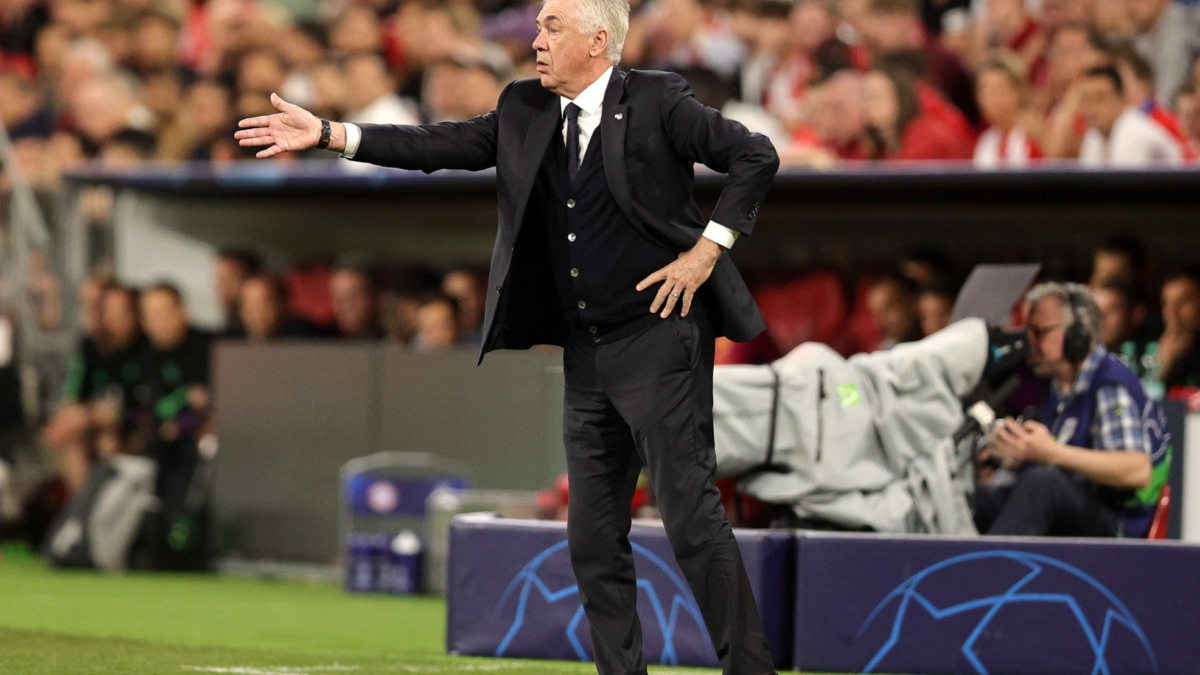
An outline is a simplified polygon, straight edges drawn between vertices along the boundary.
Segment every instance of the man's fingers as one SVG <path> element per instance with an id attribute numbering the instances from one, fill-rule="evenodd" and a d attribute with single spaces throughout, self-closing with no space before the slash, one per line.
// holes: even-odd
<path id="1" fill-rule="evenodd" d="M 666 279 L 666 267 L 655 272 L 644 279 L 636 286 L 636 290 L 639 292 L 659 281 Z"/>
<path id="2" fill-rule="evenodd" d="M 271 145 L 275 142 L 272 137 L 266 136 L 267 137 L 244 138 L 239 140 L 239 145 L 243 147 L 253 147 L 267 145 Z"/>
<path id="3" fill-rule="evenodd" d="M 262 159 L 271 157 L 283 151 L 276 145 L 273 145 L 265 150 L 261 151 L 256 154 L 256 157 Z"/>
<path id="4" fill-rule="evenodd" d="M 288 112 L 297 107 L 296 106 L 284 100 L 276 94 L 272 92 L 271 97 L 271 102 L 274 107 L 282 112 Z"/>
<path id="5" fill-rule="evenodd" d="M 259 127 L 264 127 L 269 126 L 270 122 L 272 116 L 256 116 L 258 117 L 247 118 L 240 120 L 238 125 L 240 128 Z"/>
<path id="6" fill-rule="evenodd" d="M 667 283 L 663 283 L 660 287 L 650 308 L 650 312 L 653 313 L 657 312 L 662 305 L 667 301 L 668 295 L 671 291 L 671 286 Z"/>
<path id="7" fill-rule="evenodd" d="M 686 317 L 690 310 L 694 296 L 694 291 L 690 288 L 686 288 L 683 293 L 682 301 L 681 316 Z"/>
<path id="8" fill-rule="evenodd" d="M 271 129 L 264 127 L 255 127 L 257 128 L 245 129 L 235 132 L 235 138 L 240 139 L 252 138 L 271 135 Z"/>
<path id="9" fill-rule="evenodd" d="M 668 318 L 671 314 L 681 297 L 683 292 L 687 288 L 682 284 L 677 282 L 668 295 L 665 306 L 659 317 L 664 319 Z"/>

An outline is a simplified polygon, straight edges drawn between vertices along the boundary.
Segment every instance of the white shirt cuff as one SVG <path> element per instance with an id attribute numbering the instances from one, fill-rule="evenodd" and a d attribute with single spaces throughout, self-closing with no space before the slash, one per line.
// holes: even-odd
<path id="1" fill-rule="evenodd" d="M 345 148 L 340 155 L 345 158 L 353 158 L 357 151 L 361 141 L 362 133 L 358 125 L 351 123 L 344 123 L 346 138 Z"/>
<path id="2" fill-rule="evenodd" d="M 702 236 L 709 239 L 726 249 L 730 249 L 736 241 L 740 233 L 737 231 L 721 225 L 711 220 L 707 225 Z"/>

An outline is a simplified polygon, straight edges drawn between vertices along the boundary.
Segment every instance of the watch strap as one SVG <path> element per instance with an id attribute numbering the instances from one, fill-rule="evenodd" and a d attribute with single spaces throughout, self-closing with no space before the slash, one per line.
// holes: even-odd
<path id="1" fill-rule="evenodd" d="M 321 118 L 321 122 L 322 126 L 320 139 L 316 145 L 316 148 L 321 149 L 326 149 L 330 143 L 332 130 L 329 122 L 327 119 Z"/>

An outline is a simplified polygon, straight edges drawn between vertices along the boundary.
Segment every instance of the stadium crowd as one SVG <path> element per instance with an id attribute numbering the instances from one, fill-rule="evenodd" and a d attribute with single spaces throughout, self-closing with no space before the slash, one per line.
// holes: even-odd
<path id="1" fill-rule="evenodd" d="M 699 99 L 771 137 L 787 165 L 825 167 L 847 160 L 973 160 L 980 167 L 1019 167 L 1043 159 L 1077 160 L 1088 166 L 1174 164 L 1194 160 L 1200 147 L 1200 64 L 1200 12 L 1193 3 L 1165 0 L 636 0 L 621 67 L 673 69 L 686 75 Z M 37 184 L 53 186 L 62 171 L 93 157 L 112 167 L 145 160 L 225 162 L 250 156 L 231 139 L 236 119 L 273 112 L 271 91 L 326 117 L 365 123 L 412 123 L 462 119 L 489 111 L 508 80 L 532 75 L 535 3 L 509 0 L 206 0 L 7 0 L 0 11 L 0 120 L 16 142 L 18 157 Z"/>

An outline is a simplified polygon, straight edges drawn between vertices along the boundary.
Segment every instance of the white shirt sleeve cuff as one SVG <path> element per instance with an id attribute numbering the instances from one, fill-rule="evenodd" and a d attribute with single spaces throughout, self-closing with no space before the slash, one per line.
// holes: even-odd
<path id="1" fill-rule="evenodd" d="M 738 231 L 726 227 L 712 221 L 707 224 L 702 236 L 709 239 L 726 249 L 731 249 L 740 234 Z"/>
<path id="2" fill-rule="evenodd" d="M 345 148 L 340 155 L 345 158 L 353 158 L 357 151 L 361 141 L 362 133 L 358 125 L 351 123 L 344 123 L 346 138 Z"/>

